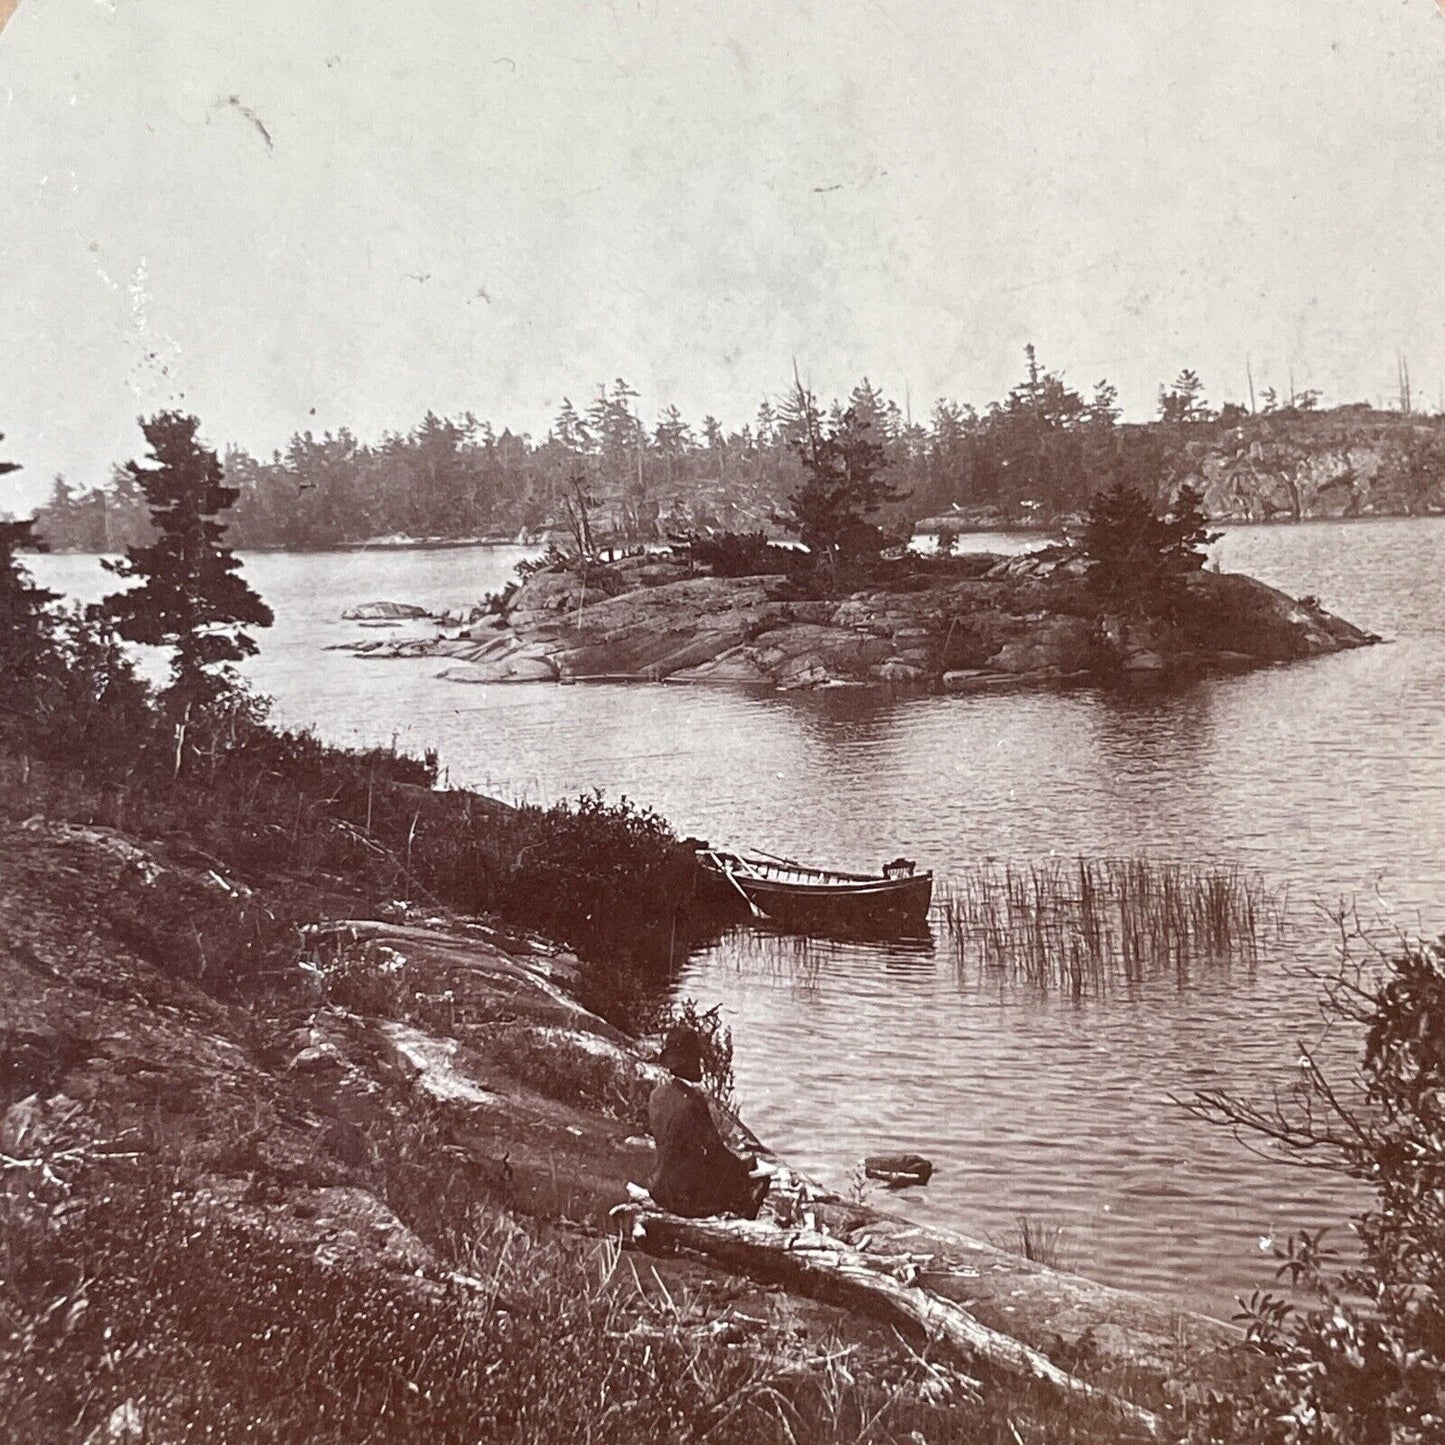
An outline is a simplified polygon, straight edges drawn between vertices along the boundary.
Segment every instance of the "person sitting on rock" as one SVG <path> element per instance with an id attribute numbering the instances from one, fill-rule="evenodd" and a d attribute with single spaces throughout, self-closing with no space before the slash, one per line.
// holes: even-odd
<path id="1" fill-rule="evenodd" d="M 672 1076 L 655 1086 L 649 1101 L 649 1123 L 656 1147 L 656 1167 L 648 1188 L 656 1204 L 670 1213 L 693 1218 L 729 1213 L 749 1219 L 756 1218 L 769 1185 L 769 1177 L 752 1178 L 756 1161 L 734 1154 L 719 1133 L 703 1091 L 696 1087 L 702 1076 L 702 1042 L 696 1030 L 686 1024 L 671 1028 L 658 1061 Z"/>

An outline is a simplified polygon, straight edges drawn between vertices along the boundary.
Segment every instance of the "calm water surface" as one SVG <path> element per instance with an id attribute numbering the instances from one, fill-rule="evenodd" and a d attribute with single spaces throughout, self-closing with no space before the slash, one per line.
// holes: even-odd
<path id="1" fill-rule="evenodd" d="M 1003 1239 L 1021 1212 L 1062 1226 L 1066 1260 L 1083 1273 L 1217 1312 L 1271 1275 L 1260 1239 L 1340 1217 L 1350 1200 L 1330 1181 L 1261 1159 L 1169 1102 L 1203 1087 L 1260 1095 L 1290 1078 L 1301 1041 L 1319 1033 L 1316 992 L 1297 968 L 1329 958 L 1330 928 L 1321 908 L 1348 899 L 1411 930 L 1445 928 L 1445 522 L 1413 521 L 1237 529 L 1218 545 L 1221 564 L 1303 594 L 1392 639 L 1392 645 L 1162 692 L 1080 692 L 899 700 L 848 691 L 800 696 L 675 687 L 465 687 L 437 679 L 435 661 L 364 661 L 323 648 L 359 635 L 338 617 L 344 605 L 379 598 L 456 606 L 500 585 L 522 553 L 509 549 L 252 557 L 246 571 L 278 613 L 250 672 L 285 722 L 314 724 L 332 740 L 440 747 L 451 782 L 544 801 L 598 786 L 659 808 L 683 831 L 836 864 L 870 867 L 903 851 L 946 875 L 984 859 L 1021 863 L 1075 853 L 1240 863 L 1290 891 L 1290 935 L 1248 967 L 1212 968 L 1079 1001 L 957 971 L 944 949 L 834 946 L 807 951 L 749 934 L 725 941 L 688 962 L 680 991 L 721 1007 L 735 1031 L 738 1088 L 751 1126 L 779 1150 L 839 1189 L 863 1153 L 894 1147 L 921 1150 L 939 1166 L 932 1184 L 887 1201 L 917 1219 Z M 93 558 L 40 558 L 40 576 L 85 597 L 105 589 Z"/>

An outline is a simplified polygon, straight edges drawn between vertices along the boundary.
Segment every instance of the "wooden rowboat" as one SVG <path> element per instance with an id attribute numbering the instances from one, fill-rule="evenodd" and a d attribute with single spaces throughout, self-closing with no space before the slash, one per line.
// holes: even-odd
<path id="1" fill-rule="evenodd" d="M 715 849 L 700 850 L 698 858 L 704 868 L 736 892 L 755 917 L 762 917 L 788 931 L 883 936 L 916 935 L 924 930 L 931 897 L 933 874 L 916 872 L 912 863 L 899 858 L 874 876 L 811 867 L 789 860 L 744 855 Z"/>

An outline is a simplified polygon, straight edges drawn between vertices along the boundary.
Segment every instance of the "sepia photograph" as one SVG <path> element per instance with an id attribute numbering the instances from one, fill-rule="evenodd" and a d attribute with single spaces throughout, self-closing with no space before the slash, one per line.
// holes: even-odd
<path id="1" fill-rule="evenodd" d="M 1445 1430 L 1445 0 L 1094 0 L 511 0 L 0 0 L 0 1445 L 552 1445 L 1441 1445 Z"/>

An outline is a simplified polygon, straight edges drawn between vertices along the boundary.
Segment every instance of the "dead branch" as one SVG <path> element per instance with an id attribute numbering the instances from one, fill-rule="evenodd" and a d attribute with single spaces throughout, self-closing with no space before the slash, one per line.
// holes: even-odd
<path id="1" fill-rule="evenodd" d="M 695 1255 L 758 1281 L 779 1283 L 801 1294 L 854 1310 L 938 1342 L 966 1363 L 982 1362 L 1007 1373 L 1044 1381 L 1070 1397 L 1101 1403 L 1153 1439 L 1161 1436 L 1160 1419 L 1145 1409 L 1093 1387 L 1056 1366 L 1043 1353 L 986 1326 L 959 1305 L 896 1278 L 891 1268 L 898 1261 L 887 1255 L 869 1256 L 839 1239 L 814 1230 L 784 1229 L 769 1221 L 726 1218 L 686 1219 L 635 1204 L 619 1207 L 628 1246 L 658 1255 Z"/>

